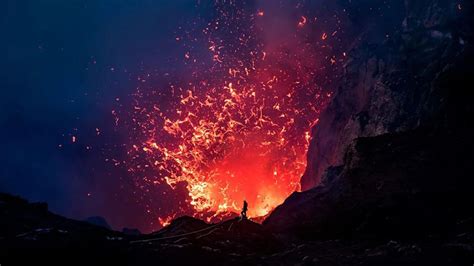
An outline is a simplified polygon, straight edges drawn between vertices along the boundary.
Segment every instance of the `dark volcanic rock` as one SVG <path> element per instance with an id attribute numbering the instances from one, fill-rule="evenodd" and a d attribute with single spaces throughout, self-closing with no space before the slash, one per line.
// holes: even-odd
<path id="1" fill-rule="evenodd" d="M 189 217 L 181 217 L 176 219 L 168 226 L 153 234 L 147 235 L 133 235 L 116 232 L 86 222 L 67 219 L 49 212 L 44 204 L 29 203 L 23 199 L 6 194 L 0 194 L 0 261 L 8 265 L 24 265 L 33 260 L 36 264 L 61 265 L 95 265 L 99 264 L 128 265 L 156 265 L 157 261 L 161 265 L 185 265 L 189 264 L 206 265 L 242 265 L 242 263 L 253 265 L 262 263 L 262 257 L 284 251 L 284 246 L 266 229 L 261 225 L 248 220 L 234 219 L 215 224 L 209 224 L 197 219 Z"/>
<path id="2" fill-rule="evenodd" d="M 188 233 L 190 232 L 208 228 L 210 224 L 198 219 L 188 216 L 182 216 L 175 219 L 168 225 L 163 228 L 157 232 L 150 234 L 153 235 L 159 235 L 163 237 Z"/>
<path id="3" fill-rule="evenodd" d="M 411 132 L 389 134 L 376 137 L 357 139 L 347 150 L 343 166 L 331 168 L 320 186 L 305 192 L 295 193 L 286 200 L 284 204 L 278 207 L 264 223 L 266 227 L 275 232 L 294 235 L 304 238 L 343 238 L 414 239 L 443 234 L 447 235 L 467 232 L 458 232 L 458 224 L 464 221 L 472 221 L 471 207 L 474 199 L 470 190 L 474 182 L 471 177 L 474 145 L 470 135 L 465 135 L 465 131 L 458 133 L 420 129 Z"/>
<path id="4" fill-rule="evenodd" d="M 7 265 L 28 265 L 33 263 L 51 265 L 191 265 L 361 265 L 404 265 L 408 264 L 425 265 L 441 264 L 448 265 L 467 263 L 472 262 L 472 234 L 461 233 L 440 243 L 431 241 L 397 240 L 368 241 L 364 240 L 339 240 L 292 242 L 283 244 L 266 229 L 260 225 L 247 220 L 242 221 L 235 219 L 216 224 L 209 224 L 187 217 L 181 219 L 173 226 L 181 235 L 159 233 L 150 235 L 128 236 L 83 222 L 69 220 L 40 209 L 36 206 L 18 198 L 4 194 L 0 195 L 0 260 Z M 459 221 L 457 228 L 462 231 L 472 225 L 472 220 Z"/>
<path id="5" fill-rule="evenodd" d="M 93 217 L 89 217 L 86 219 L 84 221 L 94 225 L 98 226 L 111 230 L 111 228 L 106 219 L 100 216 L 91 216 Z"/>
<path id="6" fill-rule="evenodd" d="M 140 230 L 135 228 L 123 228 L 122 231 L 123 234 L 133 236 L 138 236 L 142 234 Z"/>
<path id="7" fill-rule="evenodd" d="M 200 220 L 187 216 L 174 219 L 171 224 L 143 239 L 136 242 L 148 244 L 157 241 L 166 243 L 193 244 L 197 244 L 200 246 L 204 246 L 227 253 L 238 253 L 242 255 L 252 253 L 256 253 L 263 254 L 272 251 L 276 251 L 281 246 L 278 240 L 274 237 L 272 233 L 259 224 L 246 219 L 235 218 L 214 224 L 208 224 Z"/>
<path id="8" fill-rule="evenodd" d="M 89 262 L 92 258 L 97 261 L 101 259 L 106 260 L 112 263 L 123 260 L 123 255 L 118 247 L 124 240 L 121 234 L 116 232 L 81 221 L 71 220 L 49 212 L 44 204 L 29 203 L 22 199 L 6 194 L 0 193 L 0 258 L 2 264 L 19 265 L 31 264 L 32 259 L 36 264 L 42 262 L 52 264 L 64 263 L 61 256 L 68 256 L 68 264 L 78 264 Z"/>
<path id="9" fill-rule="evenodd" d="M 301 182 L 303 190 L 310 189 L 319 183 L 324 172 L 328 167 L 342 164 L 345 150 L 357 137 L 367 137 L 409 130 L 425 125 L 442 122 L 444 109 L 448 103 L 447 98 L 454 93 L 469 97 L 469 77 L 472 73 L 472 67 L 467 64 L 462 67 L 460 61 L 469 62 L 468 58 L 472 53 L 472 3 L 461 3 L 446 0 L 432 1 L 423 1 L 406 0 L 405 5 L 405 15 L 400 14 L 400 26 L 395 30 L 386 27 L 382 17 L 374 26 L 386 35 L 385 40 L 375 40 L 369 36 L 363 36 L 353 50 L 348 52 L 349 58 L 344 67 L 341 80 L 337 81 L 339 87 L 332 101 L 321 116 L 318 124 L 313 130 L 313 136 L 308 153 L 308 165 Z M 454 68 L 459 72 L 456 76 L 452 73 Z M 466 79 L 466 84 L 461 84 L 462 79 Z M 457 82 L 456 86 L 448 82 Z M 449 78 L 446 73 L 451 73 Z"/>

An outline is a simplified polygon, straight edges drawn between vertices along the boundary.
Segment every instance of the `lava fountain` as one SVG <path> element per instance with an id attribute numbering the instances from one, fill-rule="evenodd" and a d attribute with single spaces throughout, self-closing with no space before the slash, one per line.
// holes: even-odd
<path id="1" fill-rule="evenodd" d="M 254 217 L 264 216 L 283 201 L 289 194 L 300 189 L 299 181 L 306 165 L 306 153 L 310 139 L 310 129 L 317 123 L 320 112 L 326 104 L 331 95 L 314 81 L 322 64 L 330 63 L 333 59 L 327 56 L 321 58 L 321 49 L 315 42 L 324 44 L 327 34 L 316 36 L 309 28 L 316 19 L 298 15 L 291 23 L 291 30 L 277 42 L 266 37 L 264 21 L 267 11 L 256 8 L 250 10 L 233 3 L 223 5 L 216 4 L 217 18 L 202 28 L 176 37 L 177 45 L 186 48 L 182 60 L 189 70 L 188 77 L 170 81 L 164 88 L 138 87 L 134 97 L 133 109 L 127 123 L 132 125 L 127 164 L 137 186 L 143 194 L 152 193 L 156 187 L 165 185 L 175 189 L 181 184 L 186 190 L 185 204 L 169 213 L 158 213 L 159 221 L 164 226 L 172 217 L 188 214 L 211 221 L 239 212 L 244 198 L 249 202 L 249 216 Z M 205 52 L 196 43 L 205 44 Z"/>

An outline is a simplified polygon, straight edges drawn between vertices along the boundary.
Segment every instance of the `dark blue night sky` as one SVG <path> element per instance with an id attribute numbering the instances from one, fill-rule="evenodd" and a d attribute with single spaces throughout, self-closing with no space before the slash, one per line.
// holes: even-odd
<path id="1" fill-rule="evenodd" d="M 3 3 L 1 24 L 2 40 L 0 44 L 3 55 L 0 65 L 0 86 L 2 93 L 0 100 L 0 135 L 2 151 L 0 155 L 0 191 L 20 195 L 32 201 L 46 201 L 54 212 L 80 219 L 94 215 L 105 215 L 113 226 L 127 226 L 144 227 L 133 216 L 141 213 L 118 187 L 119 177 L 124 175 L 103 162 L 109 156 L 119 155 L 120 151 L 116 146 L 124 136 L 114 130 L 114 120 L 110 112 L 118 104 L 116 99 L 123 99 L 136 88 L 136 74 L 148 71 L 167 71 L 178 66 L 169 61 L 183 53 L 173 40 L 177 30 L 197 16 L 205 16 L 207 7 L 202 5 L 197 8 L 194 0 L 183 1 L 81 0 L 65 1 L 57 0 L 35 1 L 14 1 Z M 72 144 L 72 136 L 78 139 Z M 96 128 L 101 131 L 97 136 Z"/>

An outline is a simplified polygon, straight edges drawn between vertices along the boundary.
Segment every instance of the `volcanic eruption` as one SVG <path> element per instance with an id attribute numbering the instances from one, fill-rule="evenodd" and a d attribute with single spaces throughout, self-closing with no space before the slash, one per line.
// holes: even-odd
<path id="1" fill-rule="evenodd" d="M 474 148 L 473 106 L 474 62 L 474 3 L 464 0 L 369 0 L 359 1 L 307 0 L 123 1 L 73 1 L 11 1 L 6 4 L 6 72 L 2 124 L 4 140 L 0 184 L 0 264 L 25 265 L 32 259 L 50 264 L 164 265 L 470 265 L 474 259 L 472 200 Z"/>
<path id="2" fill-rule="evenodd" d="M 283 20 L 278 14 L 283 8 L 266 11 L 264 6 L 254 6 L 250 8 L 244 3 L 215 3 L 216 16 L 201 29 L 197 26 L 183 27 L 176 37 L 176 45 L 183 47 L 183 57 L 176 60 L 181 62 L 186 70 L 184 74 L 160 73 L 168 82 L 159 87 L 147 81 L 151 74 L 145 74 L 138 78 L 140 84 L 137 88 L 130 111 L 120 112 L 128 114 L 116 119 L 125 120 L 129 130 L 128 157 L 126 164 L 133 178 L 141 201 L 158 201 L 164 192 L 157 187 L 169 186 L 179 200 L 168 213 L 149 211 L 156 214 L 161 225 L 167 224 L 172 218 L 186 214 L 211 221 L 238 213 L 244 198 L 249 202 L 249 217 L 265 216 L 291 193 L 300 189 L 300 179 L 306 166 L 306 153 L 310 138 L 310 130 L 318 121 L 319 114 L 331 97 L 324 71 L 336 65 L 344 59 L 345 53 L 335 54 L 328 36 L 334 37 L 333 43 L 337 42 L 337 30 L 327 33 L 320 27 L 313 27 L 319 18 L 303 16 L 299 5 L 295 6 L 296 13 Z M 185 196 L 178 193 L 179 186 L 184 186 Z M 279 23 L 279 32 L 275 30 L 275 21 Z"/>

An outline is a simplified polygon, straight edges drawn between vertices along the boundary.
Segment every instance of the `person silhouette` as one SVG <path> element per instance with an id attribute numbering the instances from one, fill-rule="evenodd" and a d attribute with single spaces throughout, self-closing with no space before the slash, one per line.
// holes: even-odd
<path id="1" fill-rule="evenodd" d="M 247 216 L 248 204 L 245 199 L 243 202 L 243 207 L 241 213 L 241 219 L 247 219 Z"/>

